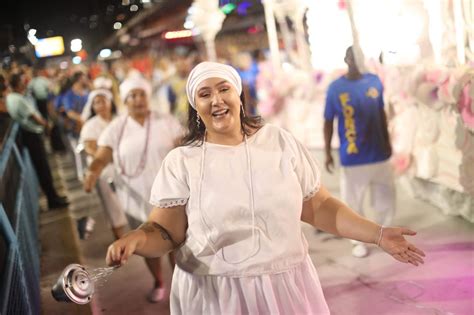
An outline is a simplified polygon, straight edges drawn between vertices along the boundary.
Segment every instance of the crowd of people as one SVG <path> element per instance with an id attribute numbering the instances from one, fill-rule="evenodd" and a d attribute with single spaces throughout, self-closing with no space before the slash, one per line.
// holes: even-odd
<path id="1" fill-rule="evenodd" d="M 412 230 L 390 226 L 394 208 L 393 180 L 388 162 L 391 153 L 384 113 L 382 84 L 376 77 L 358 72 L 350 48 L 345 57 L 350 71 L 329 87 L 325 113 L 326 167 L 330 172 L 334 164 L 330 148 L 333 119 L 339 119 L 340 152 L 343 169 L 343 202 L 332 196 L 321 182 L 321 171 L 308 150 L 287 131 L 264 122 L 255 109 L 257 67 L 247 55 L 237 67 L 221 63 L 202 62 L 195 55 L 162 57 L 152 69 L 142 69 L 130 62 L 123 68 L 107 67 L 77 71 L 13 66 L 3 75 L 0 83 L 5 110 L 21 125 L 24 145 L 29 149 L 50 209 L 66 206 L 68 200 L 58 195 L 53 185 L 43 140 L 48 137 L 53 151 L 61 152 L 82 145 L 88 158 L 88 167 L 83 178 L 85 191 L 98 190 L 116 240 L 107 250 L 106 260 L 109 265 L 123 265 L 132 254 L 142 255 L 155 281 L 148 297 L 150 302 L 158 302 L 168 298 L 161 275 L 160 258 L 169 253 L 174 270 L 170 299 L 172 314 L 275 313 L 329 314 L 317 273 L 308 255 L 308 245 L 301 231 L 300 221 L 306 222 L 318 229 L 357 241 L 352 254 L 361 258 L 368 254 L 364 243 L 373 243 L 401 262 L 417 265 L 423 262 L 424 253 L 405 239 L 405 235 L 415 235 Z M 358 214 L 366 186 L 374 187 L 376 205 L 381 211 L 375 223 Z"/>

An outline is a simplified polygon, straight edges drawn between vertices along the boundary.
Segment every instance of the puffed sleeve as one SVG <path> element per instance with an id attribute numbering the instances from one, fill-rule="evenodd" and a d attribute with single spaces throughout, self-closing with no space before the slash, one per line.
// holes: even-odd
<path id="1" fill-rule="evenodd" d="M 87 120 L 81 129 L 79 142 L 82 143 L 86 141 L 97 141 L 100 136 L 101 132 L 101 130 L 99 129 L 95 123 L 95 120 Z"/>
<path id="2" fill-rule="evenodd" d="M 187 174 L 183 158 L 180 152 L 180 147 L 173 150 L 166 156 L 156 177 L 153 184 L 150 197 L 150 203 L 156 207 L 165 208 L 186 204 L 189 197 L 190 191 L 187 179 Z"/>
<path id="3" fill-rule="evenodd" d="M 292 152 L 292 165 L 299 181 L 304 199 L 304 201 L 308 200 L 314 196 L 319 190 L 321 184 L 320 179 L 321 176 L 319 167 L 317 163 L 305 146 L 298 141 L 293 135 L 285 132 L 287 141 L 289 142 L 289 147 Z"/>
<path id="4" fill-rule="evenodd" d="M 118 143 L 118 136 L 119 132 L 118 125 L 118 120 L 116 119 L 113 121 L 107 126 L 101 134 L 98 139 L 98 146 L 103 146 L 111 148 L 113 150 L 115 149 Z"/>

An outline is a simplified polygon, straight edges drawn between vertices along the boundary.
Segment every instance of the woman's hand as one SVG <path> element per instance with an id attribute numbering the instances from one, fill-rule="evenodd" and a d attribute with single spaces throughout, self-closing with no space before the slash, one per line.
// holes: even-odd
<path id="1" fill-rule="evenodd" d="M 137 229 L 139 230 L 134 230 L 126 234 L 121 238 L 110 245 L 107 252 L 106 259 L 106 263 L 108 266 L 123 265 L 127 262 L 128 258 L 138 249 L 139 249 L 145 244 L 146 240 L 146 234 L 143 230 Z"/>
<path id="2" fill-rule="evenodd" d="M 416 232 L 405 228 L 391 227 L 383 227 L 382 237 L 380 241 L 379 247 L 392 256 L 397 260 L 404 263 L 410 263 L 416 266 L 424 263 L 423 258 L 421 258 L 425 256 L 424 252 L 419 249 L 405 239 L 404 235 L 409 235 L 411 236 L 416 235 Z"/>
<path id="3" fill-rule="evenodd" d="M 85 177 L 84 176 L 83 186 L 84 190 L 88 193 L 92 191 L 92 189 L 95 185 L 97 181 L 98 177 L 94 172 L 88 171 L 87 170 Z"/>

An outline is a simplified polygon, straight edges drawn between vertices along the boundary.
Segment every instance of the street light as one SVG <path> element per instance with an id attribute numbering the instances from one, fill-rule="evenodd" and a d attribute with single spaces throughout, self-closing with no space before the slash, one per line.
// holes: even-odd
<path id="1" fill-rule="evenodd" d="M 70 48 L 72 52 L 80 52 L 78 51 L 82 50 L 82 40 L 80 39 L 72 39 L 70 45 L 71 43 Z"/>
<path id="2" fill-rule="evenodd" d="M 112 51 L 109 49 L 102 49 L 99 54 L 100 57 L 103 58 L 107 58 L 111 56 L 112 55 Z"/>

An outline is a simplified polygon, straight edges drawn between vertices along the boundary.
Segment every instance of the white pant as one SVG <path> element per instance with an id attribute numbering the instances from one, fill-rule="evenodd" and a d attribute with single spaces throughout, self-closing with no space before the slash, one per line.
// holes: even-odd
<path id="1" fill-rule="evenodd" d="M 389 160 L 377 163 L 353 166 L 346 167 L 342 167 L 340 180 L 341 192 L 341 198 L 347 205 L 364 216 L 363 205 L 364 196 L 367 188 L 370 190 L 371 198 L 371 206 L 374 208 L 376 215 L 374 219 L 378 223 L 385 226 L 390 225 L 394 216 L 395 208 L 395 190 L 393 170 Z"/>

